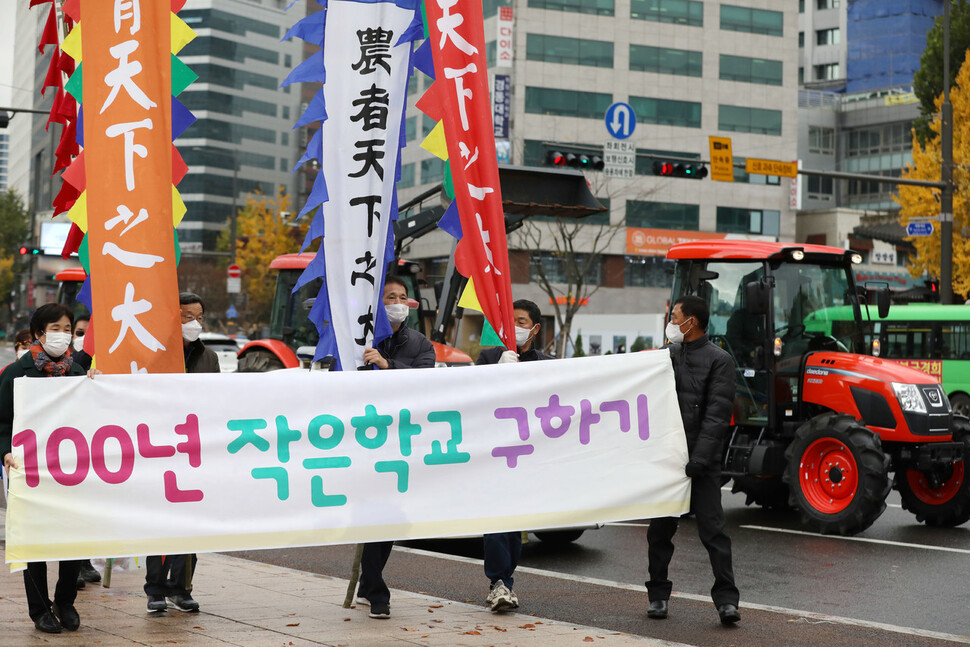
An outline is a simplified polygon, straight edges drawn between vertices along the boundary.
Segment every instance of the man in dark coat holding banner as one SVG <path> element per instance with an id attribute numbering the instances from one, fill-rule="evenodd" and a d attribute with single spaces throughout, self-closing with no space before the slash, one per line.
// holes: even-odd
<path id="1" fill-rule="evenodd" d="M 367 348 L 364 353 L 364 362 L 380 369 L 431 368 L 435 367 L 435 355 L 433 345 L 422 333 L 407 328 L 406 321 L 409 313 L 407 284 L 401 278 L 388 275 L 385 280 L 383 302 L 393 333 L 374 348 Z M 369 617 L 379 619 L 390 618 L 390 592 L 383 578 L 382 571 L 388 560 L 393 546 L 393 541 L 365 543 L 361 558 L 359 585 L 356 600 L 358 604 L 370 607 Z"/>

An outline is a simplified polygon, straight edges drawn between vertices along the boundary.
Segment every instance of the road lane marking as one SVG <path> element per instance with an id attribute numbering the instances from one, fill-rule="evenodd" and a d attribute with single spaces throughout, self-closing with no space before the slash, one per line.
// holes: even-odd
<path id="1" fill-rule="evenodd" d="M 755 603 L 742 602 L 740 609 L 756 610 L 803 618 L 808 621 L 827 622 L 849 626 L 879 630 L 898 634 L 916 636 L 965 644 L 970 644 L 970 637 L 910 627 L 906 627 L 858 619 Z M 523 566 L 517 566 L 516 571 L 550 578 L 630 591 L 646 594 L 644 586 L 590 577 L 570 574 Z M 482 566 L 483 560 L 394 545 L 393 550 L 421 556 Z M 675 592 L 670 597 L 700 602 L 710 602 L 709 596 Z"/>
<path id="2" fill-rule="evenodd" d="M 625 522 L 609 522 L 605 524 L 608 526 L 629 527 L 636 527 L 645 528 L 649 526 L 649 522 L 645 523 Z"/>
<path id="3" fill-rule="evenodd" d="M 778 528 L 753 525 L 741 525 L 739 528 L 808 536 L 816 538 L 821 538 L 879 544 L 907 548 L 914 548 L 928 550 L 957 553 L 962 554 L 970 554 L 970 549 L 966 549 L 946 547 L 869 538 L 840 536 L 836 535 L 823 535 L 812 532 Z"/>

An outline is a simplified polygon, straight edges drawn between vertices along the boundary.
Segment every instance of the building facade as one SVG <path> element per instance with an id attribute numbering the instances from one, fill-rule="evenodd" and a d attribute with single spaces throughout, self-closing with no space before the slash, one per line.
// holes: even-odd
<path id="1" fill-rule="evenodd" d="M 485 28 L 490 78 L 510 89 L 509 119 L 497 119 L 500 163 L 529 166 L 548 165 L 550 152 L 603 157 L 605 143 L 613 140 L 605 123 L 606 110 L 617 101 L 630 105 L 636 116 L 636 128 L 627 141 L 636 149 L 635 164 L 626 177 L 590 169 L 584 171 L 593 193 L 609 210 L 587 219 L 576 241 L 576 254 L 603 253 L 588 271 L 588 281 L 596 290 L 582 310 L 589 315 L 664 313 L 671 283 L 662 258 L 672 241 L 702 237 L 733 237 L 793 240 L 795 233 L 788 178 L 746 174 L 743 168 L 734 169 L 734 183 L 653 174 L 654 161 L 710 159 L 709 136 L 731 137 L 736 164 L 748 157 L 794 160 L 797 137 L 797 6 L 763 0 L 735 0 L 725 3 L 694 0 L 513 0 L 503 6 L 485 1 Z M 513 297 L 536 300 L 546 315 L 552 311 L 549 297 L 538 284 L 539 268 L 555 283 L 562 266 L 554 241 L 557 234 L 555 223 L 537 222 L 530 229 L 547 230 L 541 240 L 518 231 L 509 236 Z M 406 122 L 408 145 L 403 154 L 401 203 L 442 181 L 442 164 L 418 146 L 434 124 L 412 107 Z M 427 279 L 439 278 L 452 245 L 446 234 L 436 232 L 409 244 L 407 258 L 424 260 Z M 411 105 L 426 88 L 429 81 L 418 73 L 411 89 Z M 511 13 L 512 31 L 500 33 Z M 592 240 L 605 229 L 612 237 Z"/>

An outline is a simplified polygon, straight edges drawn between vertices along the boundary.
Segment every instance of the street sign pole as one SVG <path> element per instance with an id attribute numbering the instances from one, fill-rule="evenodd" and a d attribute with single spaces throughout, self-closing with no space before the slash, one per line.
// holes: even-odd
<path id="1" fill-rule="evenodd" d="M 949 65 L 950 47 L 950 0 L 944 0 L 943 87 L 943 99 L 941 107 L 941 181 L 944 185 L 940 196 L 941 222 L 940 257 L 940 300 L 942 304 L 953 304 L 952 246 L 953 192 L 952 171 L 953 159 L 952 140 L 953 114 L 950 99 L 950 69 Z"/>

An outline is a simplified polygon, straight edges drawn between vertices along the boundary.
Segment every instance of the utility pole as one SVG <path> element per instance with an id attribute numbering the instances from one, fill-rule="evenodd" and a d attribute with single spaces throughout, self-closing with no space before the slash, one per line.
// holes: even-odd
<path id="1" fill-rule="evenodd" d="M 943 45 L 943 101 L 941 107 L 941 181 L 943 185 L 940 203 L 940 299 L 943 304 L 953 304 L 952 278 L 953 208 L 953 188 L 952 179 L 953 157 L 952 143 L 953 135 L 953 117 L 949 94 L 950 84 L 950 0 L 944 0 Z"/>

